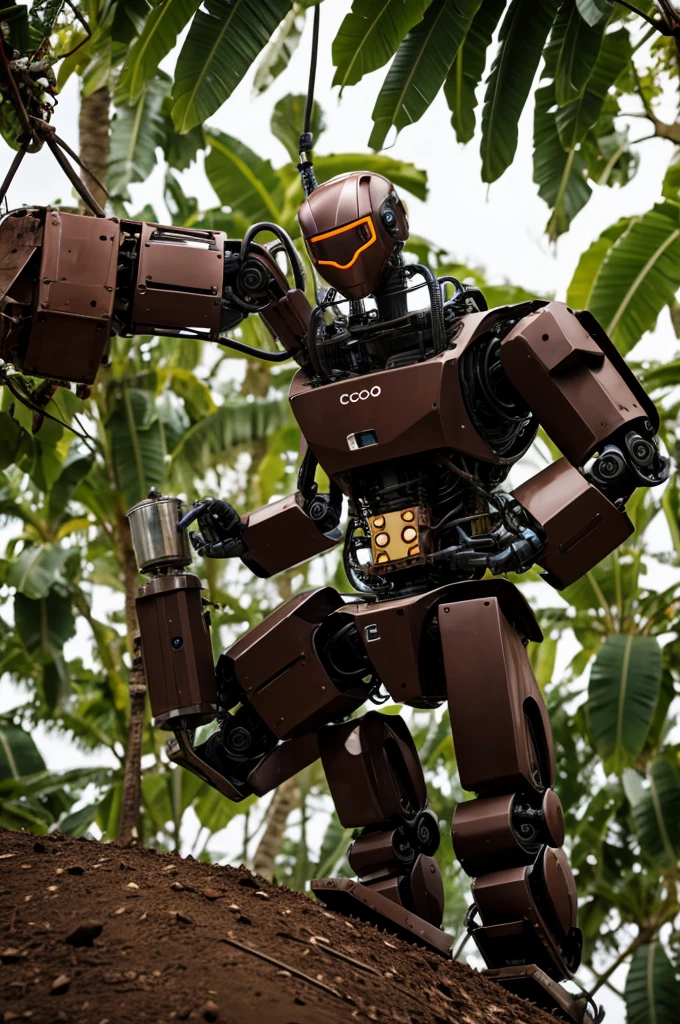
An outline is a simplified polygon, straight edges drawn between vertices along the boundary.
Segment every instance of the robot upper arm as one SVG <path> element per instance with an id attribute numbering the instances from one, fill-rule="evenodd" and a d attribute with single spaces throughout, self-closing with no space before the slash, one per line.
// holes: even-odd
<path id="1" fill-rule="evenodd" d="M 625 513 L 625 501 L 638 486 L 651 486 L 667 479 L 669 463 L 658 451 L 656 432 L 659 420 L 654 405 L 596 320 L 588 313 L 574 314 L 563 303 L 550 303 L 521 320 L 505 338 L 501 347 L 501 362 L 510 381 L 565 456 L 514 490 L 515 498 L 542 525 L 547 541 L 538 561 L 544 567 L 548 581 L 560 589 L 574 582 L 633 534 L 633 525 Z"/>
<path id="2" fill-rule="evenodd" d="M 652 437 L 658 425 L 658 416 L 654 406 L 627 365 L 594 319 L 587 314 L 574 314 L 562 303 L 552 302 L 520 321 L 504 340 L 501 347 L 501 362 L 511 382 L 530 407 L 547 433 L 574 466 L 581 466 L 606 443 L 633 428 Z"/>

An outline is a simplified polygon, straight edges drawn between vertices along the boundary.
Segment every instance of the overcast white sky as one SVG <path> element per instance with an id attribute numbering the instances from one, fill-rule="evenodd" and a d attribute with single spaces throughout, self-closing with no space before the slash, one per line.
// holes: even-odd
<path id="1" fill-rule="evenodd" d="M 549 214 L 532 181 L 531 148 L 533 111 L 529 108 L 522 119 L 518 158 L 502 179 L 490 188 L 481 182 L 478 141 L 465 148 L 456 144 L 444 98 L 441 94 L 419 123 L 404 130 L 389 153 L 395 157 L 411 161 L 428 172 L 430 191 L 425 203 L 408 196 L 412 232 L 430 238 L 463 262 L 486 267 L 490 281 L 508 280 L 543 293 L 554 292 L 562 300 L 581 252 L 609 225 L 622 216 L 646 211 L 660 196 L 661 181 L 672 152 L 671 144 L 660 140 L 644 142 L 639 175 L 623 190 L 595 187 L 594 197 L 556 247 L 551 247 L 542 233 Z M 370 112 L 386 69 L 373 73 L 338 99 L 337 90 L 331 91 L 333 69 L 329 58 L 332 39 L 350 4 L 347 0 L 322 6 L 320 52 L 316 94 L 324 109 L 329 126 L 318 147 L 319 153 L 365 151 L 372 124 Z M 305 92 L 307 81 L 311 18 L 301 44 L 289 68 L 263 97 L 252 98 L 250 74 L 222 109 L 209 120 L 212 125 L 238 137 L 277 166 L 289 159 L 283 147 L 269 132 L 270 113 L 276 100 L 289 92 Z M 47 150 L 27 159 L 9 194 L 10 206 L 51 203 L 58 197 L 68 202 L 71 188 Z M 62 94 L 54 121 L 61 136 L 77 149 L 77 96 L 75 79 L 70 81 Z M 662 315 L 657 330 L 639 346 L 636 356 L 666 359 L 677 349 L 668 315 Z M 147 183 L 133 187 L 132 213 L 150 202 L 161 217 L 167 216 L 161 198 L 163 171 L 159 166 Z M 83 761 L 65 742 L 41 736 L 41 745 L 52 767 L 66 768 Z M 200 165 L 182 175 L 187 193 L 196 195 L 204 208 L 217 202 Z M 609 1021 L 613 1024 L 623 1020 L 621 1005 L 605 996 L 610 1008 Z M 8 149 L 0 144 L 0 175 L 4 175 L 12 156 Z M 645 121 L 631 121 L 632 138 L 646 134 Z M 663 104 L 671 118 L 676 98 L 670 91 Z M 7 687 L 0 697 L 0 709 L 14 703 Z M 667 586 L 667 572 L 660 570 L 659 582 Z M 215 848 L 229 848 L 227 836 Z M 665 546 L 665 534 L 659 532 L 659 547 Z"/>

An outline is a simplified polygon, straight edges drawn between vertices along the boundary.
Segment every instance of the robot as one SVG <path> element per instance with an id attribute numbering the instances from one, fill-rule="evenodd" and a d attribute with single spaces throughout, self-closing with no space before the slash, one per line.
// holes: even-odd
<path id="1" fill-rule="evenodd" d="M 0 226 L 1 357 L 27 374 L 88 386 L 94 379 L 111 333 L 199 337 L 263 355 L 226 335 L 244 317 L 258 313 L 284 350 L 264 357 L 297 361 L 289 399 L 306 446 L 295 494 L 243 515 L 219 498 L 205 498 L 183 513 L 179 500 L 154 494 L 128 512 L 140 568 L 150 576 L 137 601 L 142 655 L 155 725 L 173 733 L 169 756 L 234 801 L 266 793 L 320 757 L 342 826 L 359 830 L 347 854 L 357 879 L 316 879 L 311 889 L 331 910 L 358 915 L 447 953 L 452 941 L 442 930 L 443 884 L 434 854 L 441 838 L 413 741 L 403 717 L 358 710 L 387 696 L 406 706 L 432 710 L 448 703 L 461 784 L 474 798 L 457 805 L 452 826 L 453 848 L 473 887 L 466 925 L 494 979 L 575 1021 L 593 1020 L 597 1013 L 558 984 L 578 968 L 581 956 L 576 884 L 567 860 L 550 725 L 526 648 L 543 637 L 529 606 L 504 573 L 522 574 L 538 563 L 545 581 L 560 590 L 577 580 L 634 532 L 624 506 L 635 488 L 662 483 L 669 463 L 659 450 L 657 410 L 593 316 L 556 302 L 534 301 L 489 310 L 481 292 L 404 259 L 407 213 L 392 184 L 379 174 L 357 171 L 316 186 L 311 168 L 302 164 L 306 195 L 298 219 L 311 262 L 328 285 L 310 308 L 297 250 L 277 225 L 257 224 L 238 242 L 220 233 L 40 210 L 14 212 Z M 239 558 L 257 577 L 271 577 L 340 545 L 343 499 L 350 505 L 342 555 L 353 595 L 326 586 L 297 595 L 228 648 L 214 664 L 199 579 L 187 571 L 192 547 L 205 558 Z M 512 466 L 527 452 L 540 425 L 564 456 L 508 494 L 502 486 Z M 197 745 L 196 728 L 217 719 L 218 728 Z M 314 482 L 317 466 L 330 478 L 327 493 Z M 266 229 L 278 240 L 266 247 L 255 240 Z"/>

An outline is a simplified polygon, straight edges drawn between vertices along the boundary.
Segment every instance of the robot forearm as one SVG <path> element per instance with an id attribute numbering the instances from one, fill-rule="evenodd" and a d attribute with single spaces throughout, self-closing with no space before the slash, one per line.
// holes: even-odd
<path id="1" fill-rule="evenodd" d="M 180 228 L 115 218 L 93 218 L 41 208 L 17 212 L 5 218 L 0 229 L 0 357 L 32 375 L 85 384 L 93 383 L 111 335 L 155 334 L 217 341 L 251 313 L 259 313 L 271 332 L 294 357 L 300 355 L 309 320 L 309 305 L 303 293 L 302 269 L 291 241 L 276 225 L 255 225 L 242 240 L 231 240 L 221 231 Z M 277 231 L 296 280 L 292 289 L 270 251 L 252 240 L 259 230 Z"/>
<path id="2" fill-rule="evenodd" d="M 299 491 L 293 495 L 277 500 L 241 518 L 230 504 L 217 499 L 205 499 L 196 503 L 180 522 L 180 528 L 185 529 L 194 521 L 198 522 L 199 530 L 189 535 L 194 548 L 205 557 L 216 558 L 240 557 L 255 575 L 266 578 L 293 567 L 335 546 L 343 536 L 337 528 L 338 517 L 324 495 L 317 495 L 307 503 Z"/>

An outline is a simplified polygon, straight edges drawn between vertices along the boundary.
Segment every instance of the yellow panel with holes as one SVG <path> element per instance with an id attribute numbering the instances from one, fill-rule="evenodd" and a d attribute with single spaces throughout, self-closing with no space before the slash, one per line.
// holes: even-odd
<path id="1" fill-rule="evenodd" d="M 426 525 L 426 518 L 418 506 L 369 518 L 373 563 L 374 568 L 388 569 L 395 563 L 403 563 L 422 556 L 423 531 L 422 527 Z"/>

